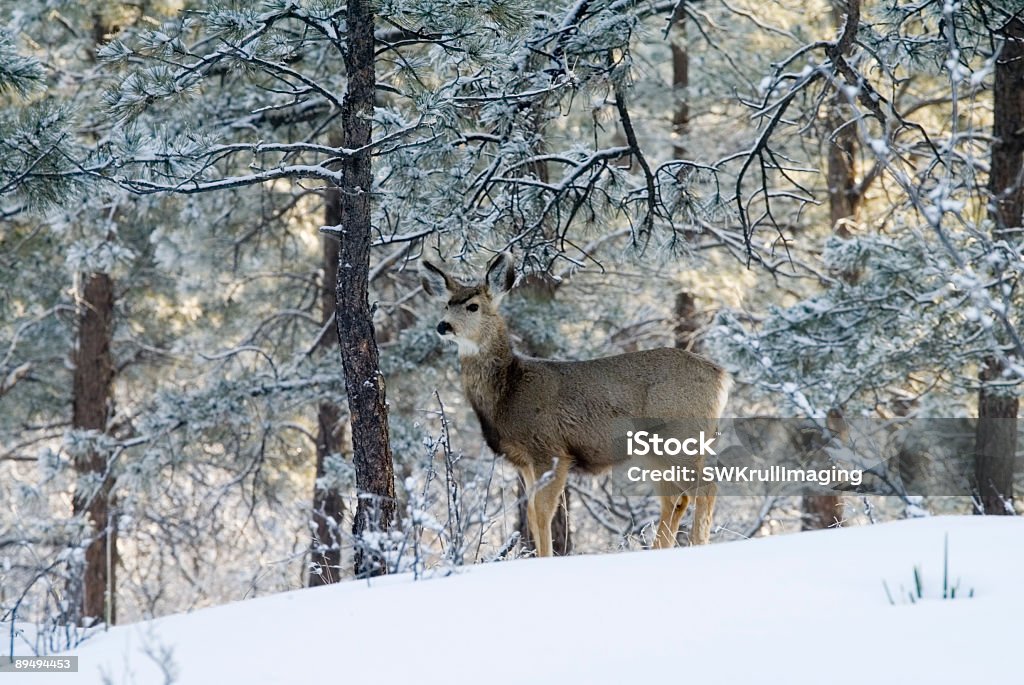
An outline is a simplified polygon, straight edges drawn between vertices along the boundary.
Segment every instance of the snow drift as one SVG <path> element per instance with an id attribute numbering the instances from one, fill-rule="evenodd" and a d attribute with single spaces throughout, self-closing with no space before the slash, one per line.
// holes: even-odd
<path id="1" fill-rule="evenodd" d="M 3 682 L 55 683 L 165 684 L 161 661 L 178 684 L 346 682 L 407 683 L 594 683 L 655 682 L 831 684 L 1018 682 L 1019 614 L 1024 607 L 1024 519 L 1009 517 L 939 517 L 672 550 L 518 561 L 468 568 L 448 577 L 417 581 L 403 576 L 291 592 L 115 628 L 88 640 L 72 653 L 79 655 L 79 674 L 4 675 Z M 961 580 L 956 600 L 941 600 L 944 538 L 948 535 L 950 581 Z M 911 604 L 915 565 L 921 569 L 924 599 Z M 888 600 L 882 581 L 891 588 L 895 605 Z"/>

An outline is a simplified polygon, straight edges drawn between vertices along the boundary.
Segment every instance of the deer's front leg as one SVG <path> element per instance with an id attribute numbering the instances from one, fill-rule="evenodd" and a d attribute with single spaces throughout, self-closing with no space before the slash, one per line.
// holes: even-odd
<path id="1" fill-rule="evenodd" d="M 531 463 L 525 466 L 520 468 L 520 474 L 523 480 L 526 503 L 527 525 L 530 538 L 537 546 L 539 538 L 537 523 L 536 506 L 536 479 Z"/>
<path id="2" fill-rule="evenodd" d="M 564 492 L 570 466 L 569 460 L 563 457 L 555 459 L 544 466 L 542 472 L 539 464 L 535 462 L 531 475 L 535 480 L 532 488 L 528 482 L 528 498 L 527 512 L 538 555 L 542 557 L 552 556 L 553 551 L 551 526 L 555 512 Z M 541 475 L 536 475 L 539 470 Z"/>
<path id="3" fill-rule="evenodd" d="M 671 494 L 660 496 L 661 504 L 661 515 L 653 541 L 652 548 L 671 548 L 676 546 L 676 537 L 681 519 L 689 505 L 690 499 L 688 495 Z"/>

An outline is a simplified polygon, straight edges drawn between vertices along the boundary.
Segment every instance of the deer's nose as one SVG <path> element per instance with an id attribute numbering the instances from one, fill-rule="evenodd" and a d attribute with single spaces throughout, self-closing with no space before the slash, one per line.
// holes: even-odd
<path id="1" fill-rule="evenodd" d="M 444 335 L 448 332 L 453 332 L 454 330 L 452 326 L 446 321 L 441 321 L 436 328 L 437 331 L 440 335 Z"/>

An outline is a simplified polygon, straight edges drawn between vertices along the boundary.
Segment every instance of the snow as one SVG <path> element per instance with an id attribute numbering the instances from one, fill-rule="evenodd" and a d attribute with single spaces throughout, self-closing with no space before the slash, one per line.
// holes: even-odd
<path id="1" fill-rule="evenodd" d="M 880 157 L 884 157 L 888 155 L 889 149 L 888 143 L 884 140 L 880 139 L 872 138 L 868 140 L 869 145 L 875 154 Z"/>
<path id="2" fill-rule="evenodd" d="M 821 531 L 672 550 L 524 560 L 476 566 L 446 577 L 418 581 L 402 576 L 295 591 L 111 629 L 78 647 L 80 674 L 5 675 L 2 683 L 101 683 L 103 672 L 115 683 L 159 684 L 165 681 L 155 662 L 164 650 L 171 655 L 180 685 L 226 682 L 299 683 L 338 679 L 347 683 L 589 683 L 657 682 L 666 677 L 701 683 L 838 684 L 1018 682 L 1019 613 L 1024 606 L 1024 520 L 1018 517 L 931 517 L 870 526 Z M 913 566 L 922 567 L 925 600 L 891 605 L 882 586 L 883 579 L 896 596 L 913 585 Z M 948 534 L 950 576 L 970 598 L 941 600 L 943 541 Z"/>

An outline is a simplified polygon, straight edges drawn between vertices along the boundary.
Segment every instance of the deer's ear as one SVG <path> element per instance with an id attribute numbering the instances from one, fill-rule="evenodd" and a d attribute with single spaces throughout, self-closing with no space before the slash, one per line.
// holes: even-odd
<path id="1" fill-rule="evenodd" d="M 420 271 L 421 283 L 425 291 L 430 295 L 434 297 L 443 297 L 450 290 L 453 283 L 450 277 L 438 267 L 427 260 L 423 260 L 420 264 Z"/>
<path id="2" fill-rule="evenodd" d="M 495 256 L 488 265 L 485 280 L 493 299 L 499 299 L 512 288 L 515 280 L 515 271 L 513 259 L 508 252 L 502 252 Z"/>

